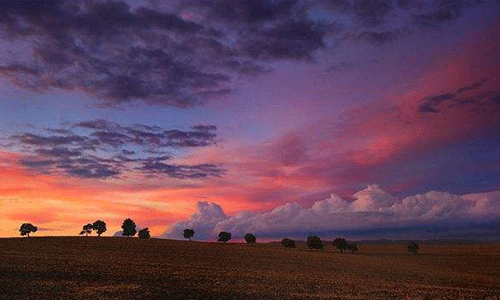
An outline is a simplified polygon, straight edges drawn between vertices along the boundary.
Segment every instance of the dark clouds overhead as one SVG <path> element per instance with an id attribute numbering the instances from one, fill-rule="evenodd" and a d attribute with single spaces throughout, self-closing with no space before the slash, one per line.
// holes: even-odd
<path id="1" fill-rule="evenodd" d="M 186 165 L 173 163 L 173 156 L 167 153 L 176 149 L 212 146 L 216 141 L 216 133 L 217 127 L 213 125 L 194 125 L 190 130 L 166 129 L 156 126 L 139 125 L 123 126 L 117 123 L 101 120 L 94 121 L 76 122 L 67 128 L 53 129 L 48 129 L 49 135 L 29 133 L 11 136 L 10 140 L 15 143 L 10 146 L 22 149 L 29 154 L 20 159 L 18 163 L 31 170 L 49 174 L 58 173 L 84 178 L 99 178 L 118 177 L 125 173 L 134 172 L 149 176 L 167 176 L 180 179 L 193 179 L 220 176 L 225 172 L 220 165 L 212 164 Z M 166 165 L 167 160 L 172 162 Z"/>
<path id="2" fill-rule="evenodd" d="M 288 1 L 270 0 L 245 1 L 215 0 L 170 1 L 146 7 L 135 2 L 113 1 L 39 1 L 35 2 L 7 0 L 0 2 L 0 37 L 4 45 L 0 67 L 0 73 L 19 86 L 41 92 L 48 89 L 81 90 L 98 99 L 100 105 L 113 106 L 140 100 L 148 104 L 187 107 L 200 104 L 210 99 L 225 96 L 238 86 L 234 81 L 238 75 L 254 75 L 270 71 L 269 62 L 276 60 L 312 60 L 317 50 L 331 51 L 325 46 L 327 37 L 348 37 L 352 40 L 363 40 L 378 45 L 400 38 L 401 33 L 422 28 L 431 28 L 460 17 L 462 10 L 477 2 L 434 0 L 423 6 L 419 1 L 361 0 Z M 331 16 L 318 18 L 314 12 L 322 8 Z M 338 14 L 346 16 L 349 21 L 343 23 L 337 20 Z"/>

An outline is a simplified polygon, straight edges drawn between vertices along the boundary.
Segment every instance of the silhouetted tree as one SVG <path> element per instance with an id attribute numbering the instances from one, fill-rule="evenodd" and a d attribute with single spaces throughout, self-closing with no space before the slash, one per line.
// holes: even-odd
<path id="1" fill-rule="evenodd" d="M 28 238 L 31 232 L 32 233 L 33 233 L 37 231 L 37 227 L 33 225 L 30 223 L 23 223 L 20 227 L 19 231 L 20 231 L 21 236 L 23 236 L 27 235 Z"/>
<path id="2" fill-rule="evenodd" d="M 223 231 L 219 233 L 218 237 L 218 241 L 221 241 L 225 243 L 226 242 L 230 240 L 231 238 L 231 233 Z"/>
<path id="3" fill-rule="evenodd" d="M 407 246 L 407 248 L 408 252 L 413 254 L 417 254 L 419 250 L 419 245 L 416 243 L 412 241 L 410 241 Z"/>
<path id="4" fill-rule="evenodd" d="M 183 232 L 183 234 L 184 238 L 189 239 L 191 242 L 191 239 L 194 235 L 195 231 L 192 229 L 185 229 Z"/>
<path id="5" fill-rule="evenodd" d="M 323 249 L 323 244 L 321 240 L 318 236 L 309 236 L 307 240 L 307 246 L 311 249 Z"/>
<path id="6" fill-rule="evenodd" d="M 336 238 L 333 242 L 333 246 L 334 246 L 342 252 L 345 250 L 347 250 L 347 246 L 348 244 L 345 238 Z"/>
<path id="7" fill-rule="evenodd" d="M 356 243 L 348 243 L 346 247 L 346 249 L 352 253 L 354 253 L 358 251 L 358 248 Z"/>
<path id="8" fill-rule="evenodd" d="M 150 237 L 150 232 L 148 228 L 144 228 L 144 229 L 139 230 L 138 234 L 139 238 L 144 239 L 149 239 Z"/>
<path id="9" fill-rule="evenodd" d="M 136 225 L 134 221 L 132 219 L 128 218 L 126 219 L 125 219 L 121 227 L 123 229 L 122 234 L 122 236 L 134 236 L 136 233 Z"/>
<path id="10" fill-rule="evenodd" d="M 256 243 L 256 239 L 255 235 L 251 234 L 252 233 L 247 233 L 244 237 L 245 240 L 247 244 L 254 244 Z"/>
<path id="11" fill-rule="evenodd" d="M 84 224 L 82 231 L 80 232 L 80 236 L 81 235 L 85 234 L 87 236 L 92 232 L 93 226 L 93 225 L 89 223 L 85 225 Z"/>
<path id="12" fill-rule="evenodd" d="M 281 244 L 286 248 L 294 248 L 296 247 L 295 244 L 294 240 L 288 239 L 289 238 L 285 238 L 281 240 Z"/>
<path id="13" fill-rule="evenodd" d="M 92 225 L 92 229 L 96 231 L 99 237 L 102 233 L 103 233 L 107 231 L 106 223 L 105 222 L 101 220 L 96 220 Z"/>

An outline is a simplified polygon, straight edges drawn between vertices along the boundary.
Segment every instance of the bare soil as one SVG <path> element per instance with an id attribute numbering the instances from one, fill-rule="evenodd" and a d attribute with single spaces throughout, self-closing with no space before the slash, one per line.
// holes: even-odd
<path id="1" fill-rule="evenodd" d="M 151 239 L 96 237 L 32 237 L 0 239 L 0 299 L 351 299 L 500 299 L 500 244 L 476 245 L 420 245 L 420 253 L 416 255 L 408 254 L 405 245 L 360 245 L 358 254 L 338 253 L 330 244 L 323 250 L 310 250 L 301 245 L 295 249 L 286 249 L 274 244 L 259 244 L 251 246 L 232 243 L 224 244 Z"/>

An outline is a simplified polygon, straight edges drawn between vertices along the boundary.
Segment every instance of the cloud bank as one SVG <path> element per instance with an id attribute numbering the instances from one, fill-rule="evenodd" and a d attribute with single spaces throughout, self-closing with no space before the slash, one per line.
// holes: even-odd
<path id="1" fill-rule="evenodd" d="M 220 206 L 214 203 L 199 202 L 195 213 L 187 220 L 176 223 L 160 237 L 167 238 L 182 238 L 182 231 L 187 228 L 192 228 L 196 231 L 195 238 L 200 240 L 214 239 L 219 231 L 230 231 L 235 237 L 242 236 L 250 231 L 260 237 L 277 238 L 282 238 L 286 236 L 304 238 L 310 234 L 317 234 L 331 236 L 341 233 L 347 235 L 362 231 L 370 232 L 377 237 L 383 237 L 384 229 L 390 229 L 399 233 L 399 238 L 404 238 L 406 233 L 412 226 L 440 228 L 452 228 L 466 224 L 472 224 L 470 228 L 462 228 L 462 231 L 473 229 L 476 223 L 496 222 L 499 226 L 500 210 L 500 191 L 479 194 L 457 195 L 446 192 L 431 191 L 424 194 L 420 194 L 399 199 L 385 192 L 376 185 L 371 185 L 353 195 L 353 201 L 346 201 L 334 193 L 329 198 L 314 202 L 311 207 L 307 208 L 295 203 L 289 203 L 277 207 L 270 212 L 254 213 L 243 211 L 232 217 L 225 214 Z"/>
<path id="2" fill-rule="evenodd" d="M 224 175 L 224 170 L 220 165 L 207 163 L 188 165 L 171 163 L 174 157 L 170 152 L 175 150 L 205 147 L 215 144 L 217 127 L 213 125 L 195 125 L 188 130 L 170 129 L 138 124 L 127 126 L 103 120 L 92 120 L 94 121 L 76 122 L 64 128 L 46 129 L 44 134 L 25 133 L 9 137 L 12 143 L 9 147 L 19 149 L 26 153 L 19 161 L 21 165 L 33 171 L 49 174 L 63 174 L 75 177 L 104 179 L 112 177 L 119 177 L 125 173 L 134 173 L 149 176 L 166 176 L 179 179 L 193 179 Z"/>

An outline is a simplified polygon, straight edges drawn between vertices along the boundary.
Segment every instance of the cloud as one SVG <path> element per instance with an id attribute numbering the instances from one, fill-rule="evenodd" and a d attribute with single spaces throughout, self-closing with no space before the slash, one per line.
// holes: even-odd
<path id="1" fill-rule="evenodd" d="M 204 240 L 212 238 L 215 238 L 216 235 L 213 230 L 219 222 L 229 219 L 223 210 L 218 204 L 205 202 L 198 202 L 196 206 L 196 212 L 187 220 L 175 223 L 172 227 L 163 233 L 160 237 L 164 238 L 183 239 L 183 229 L 195 229 L 195 234 L 194 238 L 198 240 Z"/>
<path id="2" fill-rule="evenodd" d="M 353 195 L 353 201 L 346 200 L 333 193 L 329 198 L 314 202 L 312 206 L 307 208 L 295 203 L 286 203 L 268 212 L 260 213 L 254 213 L 243 211 L 232 217 L 225 215 L 221 207 L 215 203 L 199 202 L 195 213 L 188 220 L 175 223 L 162 237 L 167 238 L 180 238 L 184 228 L 192 228 L 201 234 L 194 235 L 201 239 L 214 238 L 219 231 L 229 231 L 235 236 L 241 236 L 250 231 L 260 237 L 269 237 L 280 238 L 286 236 L 296 236 L 304 238 L 308 234 L 321 234 L 330 235 L 340 232 L 345 233 L 363 231 L 382 232 L 385 228 L 400 233 L 402 239 L 408 228 L 415 225 L 422 226 L 461 226 L 465 223 L 470 224 L 489 222 L 497 220 L 500 213 L 500 191 L 480 194 L 458 195 L 445 192 L 432 191 L 400 199 L 385 192 L 376 185 L 371 185 Z"/>
<path id="3" fill-rule="evenodd" d="M 347 36 L 355 40 L 363 40 L 378 45 L 400 38 L 400 32 L 410 32 L 416 28 L 431 28 L 459 17 L 464 9 L 470 6 L 467 1 L 449 1 L 435 0 L 424 6 L 417 1 L 397 1 L 396 6 L 391 0 L 309 1 L 259 0 L 255 1 L 207 0 L 171 1 L 158 5 L 128 1 L 77 1 L 51 0 L 35 6 L 25 1 L 7 0 L 1 2 L 0 31 L 3 48 L 0 64 L 0 73 L 19 86 L 39 92 L 55 89 L 84 91 L 105 106 L 116 106 L 138 101 L 151 105 L 190 107 L 230 94 L 239 85 L 235 82 L 242 75 L 255 75 L 270 72 L 273 60 L 312 60 L 319 49 L 327 50 L 325 40 L 329 36 Z M 320 8 L 328 16 L 320 20 L 315 15 Z M 344 24 L 336 15 L 340 13 L 346 16 Z"/>
<path id="4" fill-rule="evenodd" d="M 398 39 L 403 35 L 400 31 L 384 31 L 380 32 L 374 31 L 363 31 L 358 33 L 346 35 L 345 39 L 350 39 L 356 41 L 365 41 L 375 45 L 381 45 L 392 42 Z"/>
<path id="5" fill-rule="evenodd" d="M 224 96 L 232 91 L 230 80 L 239 74 L 254 74 L 268 72 L 269 68 L 254 58 L 304 58 L 321 45 L 323 33 L 308 21 L 292 21 L 282 22 L 281 17 L 286 18 L 295 5 L 293 1 L 243 1 L 220 1 L 215 3 L 200 1 L 187 1 L 181 4 L 184 11 L 200 8 L 206 8 L 205 22 L 194 22 L 182 17 L 182 12 L 171 10 L 160 10 L 121 1 L 111 2 L 89 1 L 61 1 L 48 1 L 36 7 L 22 1 L 3 1 L 0 19 L 0 32 L 5 33 L 6 47 L 18 48 L 16 43 L 24 43 L 23 60 L 5 58 L 0 64 L 0 72 L 22 87 L 42 92 L 47 89 L 82 90 L 99 99 L 104 106 L 114 106 L 138 100 L 150 104 L 186 107 L 200 104 L 211 98 Z M 272 26 L 262 25 L 235 28 L 225 27 L 229 23 L 242 21 L 252 24 L 264 21 L 275 22 Z"/>
<path id="6" fill-rule="evenodd" d="M 195 165 L 177 164 L 173 163 L 167 164 L 163 161 L 174 159 L 171 155 L 165 152 L 170 149 L 176 149 L 204 147 L 215 144 L 217 126 L 213 125 L 196 125 L 188 130 L 172 129 L 137 124 L 129 126 L 125 126 L 104 120 L 94 120 L 70 124 L 68 128 L 52 129 L 46 129 L 51 135 L 28 133 L 11 136 L 10 139 L 16 147 L 23 149 L 29 154 L 18 160 L 21 165 L 31 170 L 47 174 L 60 173 L 81 178 L 103 178 L 118 177 L 127 172 L 137 172 L 147 176 L 160 176 L 164 175 L 179 179 L 196 179 L 223 175 L 224 171 L 220 165 L 203 163 Z"/>
<path id="7" fill-rule="evenodd" d="M 393 9 L 393 5 L 392 0 L 354 0 L 352 7 L 353 12 L 356 16 L 364 25 L 369 26 L 373 26 L 378 25 L 384 22 L 385 16 Z"/>
<path id="8" fill-rule="evenodd" d="M 191 165 L 175 165 L 167 164 L 154 160 L 145 162 L 143 166 L 139 169 L 147 172 L 151 174 L 165 174 L 173 178 L 183 179 L 194 178 L 219 177 L 223 175 L 224 171 L 218 165 L 210 164 L 202 164 L 190 166 Z"/>
<path id="9" fill-rule="evenodd" d="M 418 111 L 425 114 L 432 113 L 438 113 L 448 109 L 465 109 L 472 112 L 482 113 L 495 112 L 500 109 L 498 98 L 500 91 L 497 86 L 495 90 L 493 86 L 491 90 L 483 87 L 488 80 L 485 78 L 474 83 L 459 88 L 454 92 L 441 94 L 433 96 L 429 96 L 423 99 L 418 107 Z"/>

